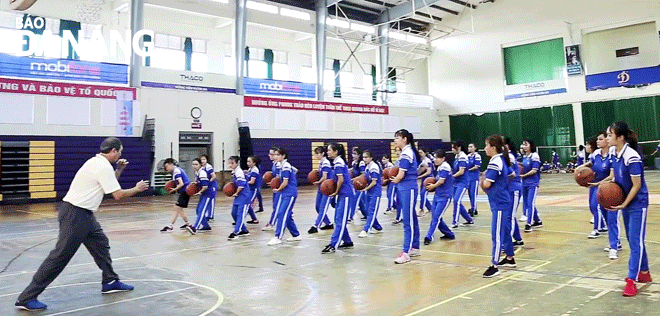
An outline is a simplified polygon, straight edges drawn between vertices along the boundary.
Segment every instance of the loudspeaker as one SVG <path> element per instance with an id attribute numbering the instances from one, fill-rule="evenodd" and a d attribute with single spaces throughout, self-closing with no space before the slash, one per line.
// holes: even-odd
<path id="1" fill-rule="evenodd" d="M 248 169 L 247 162 L 247 157 L 254 155 L 253 148 L 252 140 L 250 134 L 249 126 L 239 126 L 239 146 L 240 164 L 242 169 L 244 170 Z"/>

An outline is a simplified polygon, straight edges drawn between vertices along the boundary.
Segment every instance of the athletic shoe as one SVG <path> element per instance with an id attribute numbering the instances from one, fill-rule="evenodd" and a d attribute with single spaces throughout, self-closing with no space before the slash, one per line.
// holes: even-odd
<path id="1" fill-rule="evenodd" d="M 347 219 L 347 222 L 348 224 L 353 223 L 353 219 Z"/>
<path id="2" fill-rule="evenodd" d="M 442 240 L 454 240 L 455 238 L 455 236 L 445 235 L 444 235 L 439 238 Z"/>
<path id="3" fill-rule="evenodd" d="M 279 238 L 275 237 L 273 237 L 268 243 L 268 244 L 266 245 L 271 246 L 277 245 L 282 243 L 282 242 Z"/>
<path id="4" fill-rule="evenodd" d="M 322 226 L 321 225 L 320 230 L 332 230 L 334 229 L 334 225 L 333 224 L 330 224 Z"/>
<path id="5" fill-rule="evenodd" d="M 543 225 L 542 221 L 536 221 L 538 222 L 534 222 L 532 225 L 532 227 L 537 228 L 543 227 Z"/>
<path id="6" fill-rule="evenodd" d="M 29 311 L 43 310 L 47 308 L 46 304 L 42 303 L 35 299 L 36 300 L 32 300 L 22 303 L 21 303 L 17 301 L 15 305 L 17 308 Z"/>
<path id="7" fill-rule="evenodd" d="M 318 233 L 318 229 L 314 226 L 313 226 L 308 230 L 308 234 L 313 234 Z"/>
<path id="8" fill-rule="evenodd" d="M 409 252 L 409 256 L 412 257 L 417 257 L 421 256 L 421 252 L 420 249 L 412 248 L 411 248 Z"/>
<path id="9" fill-rule="evenodd" d="M 242 231 L 237 234 L 238 237 L 243 237 L 248 236 L 250 235 L 249 231 L 245 230 L 247 231 Z"/>
<path id="10" fill-rule="evenodd" d="M 507 259 L 505 256 L 498 264 L 498 266 L 508 267 L 512 267 L 515 268 L 516 266 L 515 258 Z"/>
<path id="11" fill-rule="evenodd" d="M 365 221 L 367 220 L 367 217 L 361 217 L 360 220 Z"/>
<path id="12" fill-rule="evenodd" d="M 432 239 L 430 239 L 427 237 L 425 237 L 424 240 L 424 245 L 428 245 L 432 243 Z"/>
<path id="13" fill-rule="evenodd" d="M 192 234 L 190 235 L 194 235 L 196 234 L 196 230 L 193 226 L 189 225 L 185 228 Z"/>
<path id="14" fill-rule="evenodd" d="M 392 225 L 397 225 L 401 223 L 403 221 L 401 220 L 394 220 L 392 223 Z"/>
<path id="15" fill-rule="evenodd" d="M 262 209 L 258 209 L 260 210 L 255 211 L 256 213 L 263 212 L 265 211 Z"/>
<path id="16" fill-rule="evenodd" d="M 485 278 L 489 278 L 494 277 L 500 274 L 499 269 L 496 267 L 492 265 L 483 273 L 483 277 Z"/>
<path id="17" fill-rule="evenodd" d="M 588 236 L 589 239 L 594 239 L 600 237 L 600 234 L 598 230 L 593 230 Z"/>
<path id="18" fill-rule="evenodd" d="M 459 227 L 459 225 L 457 224 L 453 224 L 451 227 L 451 228 L 455 228 L 454 229 Z"/>
<path id="19" fill-rule="evenodd" d="M 303 238 L 299 235 L 297 236 L 293 236 L 286 239 L 287 242 L 292 242 L 301 241 L 302 239 Z"/>
<path id="20" fill-rule="evenodd" d="M 173 230 L 173 228 L 169 226 L 165 226 L 164 228 L 159 231 L 162 232 L 169 232 Z"/>
<path id="21" fill-rule="evenodd" d="M 335 252 L 335 248 L 331 245 L 328 245 L 322 250 L 322 254 L 334 253 Z"/>
<path id="22" fill-rule="evenodd" d="M 478 212 L 479 211 L 475 210 L 474 209 L 473 216 L 478 216 Z"/>
<path id="23" fill-rule="evenodd" d="M 392 211 L 391 209 L 386 209 L 384 212 L 385 215 L 389 215 Z"/>
<path id="24" fill-rule="evenodd" d="M 259 224 L 259 221 L 257 220 L 251 220 L 246 222 L 248 224 Z"/>
<path id="25" fill-rule="evenodd" d="M 202 227 L 204 228 L 200 228 L 200 229 L 196 231 L 199 232 L 211 231 L 213 229 L 210 227 Z"/>
<path id="26" fill-rule="evenodd" d="M 471 208 L 467 210 L 467 211 L 470 216 L 474 216 L 473 210 Z"/>
<path id="27" fill-rule="evenodd" d="M 238 235 L 232 232 L 228 237 L 228 240 L 234 240 L 238 238 Z"/>
<path id="28" fill-rule="evenodd" d="M 347 243 L 345 242 L 341 244 L 336 248 L 341 249 L 352 249 L 354 247 L 354 243 L 353 242 L 349 242 Z"/>
<path id="29" fill-rule="evenodd" d="M 180 226 L 181 231 L 182 230 L 186 230 L 186 227 L 190 224 L 183 224 L 185 225 Z"/>
<path id="30" fill-rule="evenodd" d="M 523 215 L 519 218 L 520 223 L 521 222 L 526 222 L 527 220 L 527 216 Z"/>
<path id="31" fill-rule="evenodd" d="M 528 224 L 526 224 L 524 230 L 524 232 L 532 232 L 533 230 L 532 231 L 532 226 Z"/>
<path id="32" fill-rule="evenodd" d="M 470 222 L 466 222 L 462 223 L 462 226 L 469 226 L 474 224 L 474 222 L 472 221 Z"/>
<path id="33" fill-rule="evenodd" d="M 618 259 L 618 251 L 614 249 L 611 249 L 609 252 L 609 259 L 614 260 Z"/>
<path id="34" fill-rule="evenodd" d="M 114 280 L 114 281 L 107 283 L 102 284 L 102 294 L 106 294 L 118 292 L 131 291 L 135 288 L 134 287 L 123 283 L 118 280 Z"/>
<path id="35" fill-rule="evenodd" d="M 368 233 L 371 234 L 378 234 L 382 233 L 382 229 L 380 230 L 374 228 L 370 228 L 372 229 L 369 229 Z"/>
<path id="36" fill-rule="evenodd" d="M 212 222 L 214 222 L 214 218 L 208 218 L 207 221 Z"/>
<path id="37" fill-rule="evenodd" d="M 590 221 L 591 224 L 594 224 L 594 217 L 592 217 Z"/>
<path id="38" fill-rule="evenodd" d="M 521 240 L 517 240 L 513 242 L 514 247 L 517 247 L 525 245 L 523 244 L 525 243 Z"/>
<path id="39" fill-rule="evenodd" d="M 274 227 L 272 225 L 268 224 L 262 228 L 262 231 L 273 231 L 274 229 Z"/>
<path id="40" fill-rule="evenodd" d="M 643 273 L 639 272 L 637 278 L 639 283 L 647 283 L 652 282 L 652 278 L 650 272 L 647 273 Z"/>
<path id="41" fill-rule="evenodd" d="M 626 285 L 623 291 L 622 295 L 627 297 L 631 297 L 636 295 L 638 294 L 638 290 L 634 281 L 635 280 L 629 279 L 631 278 L 626 278 L 625 281 L 626 281 Z"/>
<path id="42" fill-rule="evenodd" d="M 599 232 L 602 233 L 608 232 L 608 228 L 602 228 L 604 229 L 600 229 Z"/>
<path id="43" fill-rule="evenodd" d="M 232 226 L 235 226 L 236 224 L 236 222 L 234 222 L 233 221 Z"/>
<path id="44" fill-rule="evenodd" d="M 364 238 L 368 236 L 368 233 L 365 231 L 361 231 L 358 236 L 358 238 Z"/>
<path id="45" fill-rule="evenodd" d="M 609 247 L 605 247 L 604 250 L 605 252 L 609 252 L 611 248 Z M 618 250 L 622 250 L 623 248 L 621 244 L 618 245 Z"/>
<path id="46" fill-rule="evenodd" d="M 404 264 L 410 262 L 411 260 L 407 252 L 401 252 L 398 256 L 394 261 L 397 264 Z"/>

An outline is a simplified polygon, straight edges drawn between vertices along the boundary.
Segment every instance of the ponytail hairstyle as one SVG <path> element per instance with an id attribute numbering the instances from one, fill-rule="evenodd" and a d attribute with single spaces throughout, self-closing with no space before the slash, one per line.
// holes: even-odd
<path id="1" fill-rule="evenodd" d="M 330 143 L 329 145 L 331 149 L 338 152 L 338 157 L 341 157 L 344 161 L 346 164 L 346 155 L 344 147 L 340 144 L 333 142 L 334 143 Z"/>
<path id="2" fill-rule="evenodd" d="M 581 151 L 585 149 L 585 146 L 581 144 L 578 146 L 578 150 Z"/>
<path id="3" fill-rule="evenodd" d="M 632 148 L 636 151 L 638 151 L 638 141 L 637 137 L 635 133 L 625 122 L 621 121 L 617 121 L 612 123 L 609 127 L 612 133 L 617 136 L 623 136 L 626 141 L 629 145 Z"/>
<path id="4" fill-rule="evenodd" d="M 255 156 L 251 156 L 247 158 L 251 158 L 253 160 L 254 164 L 258 169 L 261 162 L 261 159 L 259 157 Z"/>
<path id="5" fill-rule="evenodd" d="M 530 153 L 538 152 L 534 141 L 530 138 L 526 138 L 522 141 L 524 142 L 528 142 L 530 146 Z"/>
<path id="6" fill-rule="evenodd" d="M 516 148 L 514 143 L 511 139 L 510 137 L 505 137 L 504 140 L 505 145 L 508 146 L 509 150 L 509 152 L 515 157 L 513 158 L 517 158 L 517 151 L 514 149 Z"/>
<path id="7" fill-rule="evenodd" d="M 592 153 L 596 151 L 598 149 L 597 144 L 597 142 L 596 137 L 590 137 L 586 142 L 586 144 L 590 146 L 592 150 Z"/>
<path id="8" fill-rule="evenodd" d="M 327 158 L 327 147 L 325 146 L 319 146 L 315 148 L 314 151 L 315 154 L 322 154 L 323 157 Z"/>
<path id="9" fill-rule="evenodd" d="M 276 147 L 278 148 L 274 151 L 284 156 L 284 159 L 288 159 L 289 158 L 287 149 L 283 147 Z"/>
<path id="10" fill-rule="evenodd" d="M 502 136 L 495 134 L 486 138 L 486 142 L 491 146 L 496 148 L 497 153 L 502 154 L 504 154 L 502 156 L 508 166 L 512 165 L 509 155 L 507 153 L 504 141 L 503 140 Z"/>
<path id="11" fill-rule="evenodd" d="M 397 131 L 396 131 L 394 135 L 402 138 L 406 138 L 406 141 L 408 145 L 410 145 L 413 151 L 418 163 L 420 162 L 421 158 L 414 142 L 414 137 L 412 133 L 405 129 L 401 129 Z"/>
<path id="12" fill-rule="evenodd" d="M 460 140 L 456 140 L 452 142 L 452 147 L 455 148 L 460 148 L 460 152 L 461 151 L 465 153 L 466 153 L 467 148 L 464 141 Z"/>

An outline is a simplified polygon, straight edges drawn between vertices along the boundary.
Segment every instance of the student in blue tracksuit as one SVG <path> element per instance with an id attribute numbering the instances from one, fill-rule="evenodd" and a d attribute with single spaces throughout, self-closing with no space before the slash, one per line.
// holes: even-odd
<path id="1" fill-rule="evenodd" d="M 523 148 L 525 151 L 525 155 L 523 159 L 523 168 L 521 176 L 523 183 L 523 188 L 522 192 L 523 196 L 523 215 L 522 219 L 526 220 L 525 232 L 532 232 L 532 228 L 536 228 L 544 226 L 538 215 L 538 211 L 535 204 L 536 197 L 540 181 L 540 158 L 536 150 L 536 145 L 532 139 L 527 138 L 523 140 Z"/>
<path id="2" fill-rule="evenodd" d="M 576 165 L 579 166 L 585 163 L 585 146 L 583 145 L 579 145 L 578 147 L 577 156 Z M 592 149 L 595 150 L 595 148 Z"/>
<path id="3" fill-rule="evenodd" d="M 470 225 L 474 224 L 473 220 L 463 205 L 462 202 L 463 197 L 467 191 L 467 187 L 469 186 L 469 179 L 467 173 L 468 159 L 465 153 L 466 147 L 464 142 L 459 140 L 452 143 L 452 151 L 454 152 L 455 156 L 452 169 L 454 180 L 454 192 L 453 199 L 454 204 L 452 222 L 452 228 L 457 228 L 460 216 L 462 216 L 466 221 L 463 225 Z"/>
<path id="4" fill-rule="evenodd" d="M 509 153 L 509 158 L 513 165 L 511 167 L 516 175 L 512 178 L 509 178 L 508 190 L 511 196 L 511 227 L 510 233 L 514 247 L 523 246 L 524 244 L 516 218 L 516 214 L 521 200 L 522 187 L 521 170 L 520 164 L 518 163 L 515 150 L 511 150 L 516 148 L 512 140 L 508 136 L 504 140 L 506 149 Z"/>
<path id="5" fill-rule="evenodd" d="M 362 190 L 367 198 L 367 219 L 362 231 L 357 237 L 362 238 L 369 236 L 366 234 L 376 234 L 381 232 L 382 228 L 377 219 L 382 192 L 382 171 L 378 165 L 374 160 L 374 154 L 369 150 L 365 150 L 363 153 L 363 160 L 366 164 L 365 173 L 364 173 L 368 184 L 366 188 Z"/>
<path id="6" fill-rule="evenodd" d="M 596 138 L 591 138 L 587 140 L 585 150 L 587 154 L 589 154 L 587 161 L 576 168 L 576 172 L 581 168 L 587 168 L 591 167 L 595 174 L 595 178 L 593 182 L 599 182 L 609 176 L 610 172 L 608 155 L 604 158 L 608 161 L 606 164 L 602 164 L 602 155 L 600 158 L 594 155 L 599 155 L 603 151 L 598 151 L 597 142 Z M 603 233 L 607 231 L 606 224 L 606 216 L 601 212 L 599 204 L 597 200 L 597 186 L 590 186 L 589 191 L 589 198 L 588 203 L 593 219 L 593 230 L 587 237 L 590 239 L 598 238 Z M 594 163 L 596 159 L 600 161 L 597 161 L 598 167 L 594 168 Z"/>
<path id="7" fill-rule="evenodd" d="M 630 254 L 626 284 L 623 292 L 623 296 L 635 296 L 638 292 L 635 282 L 646 283 L 652 281 L 649 268 L 645 242 L 647 215 L 649 201 L 647 188 L 644 177 L 644 167 L 638 149 L 637 137 L 626 123 L 618 121 L 611 124 L 607 130 L 607 137 L 609 145 L 615 148 L 611 152 L 611 168 L 614 174 L 614 182 L 622 188 L 626 197 L 622 204 L 612 208 L 622 211 L 627 238 L 629 242 Z"/>
<path id="8" fill-rule="evenodd" d="M 248 212 L 250 201 L 253 195 L 247 183 L 247 180 L 244 172 L 240 167 L 240 158 L 237 156 L 231 156 L 227 161 L 229 167 L 232 171 L 232 180 L 236 188 L 236 193 L 231 197 L 234 197 L 234 201 L 232 205 L 232 217 L 235 222 L 233 232 L 228 237 L 229 240 L 233 240 L 238 237 L 250 235 L 245 225 L 245 218 Z"/>
<path id="9" fill-rule="evenodd" d="M 218 184 L 216 175 L 213 166 L 209 163 L 210 159 L 208 155 L 204 154 L 205 155 L 201 155 L 200 159 L 202 166 L 206 172 L 206 173 L 209 178 L 209 194 L 212 194 L 210 210 L 208 214 L 208 220 L 214 221 L 215 209 L 215 201 L 217 193 L 218 188 Z"/>
<path id="10" fill-rule="evenodd" d="M 426 237 L 424 239 L 424 244 L 429 245 L 434 239 L 434 234 L 436 229 L 444 234 L 439 238 L 442 240 L 451 240 L 455 239 L 455 235 L 449 228 L 444 221 L 442 217 L 445 212 L 451 203 L 453 192 L 453 179 L 451 167 L 445 160 L 445 152 L 442 150 L 436 150 L 434 153 L 434 163 L 436 167 L 435 178 L 437 183 L 428 185 L 427 189 L 431 191 L 435 190 L 433 201 L 433 210 L 429 230 Z"/>
<path id="11" fill-rule="evenodd" d="M 345 161 L 345 149 L 341 144 L 335 143 L 331 143 L 327 149 L 327 154 L 333 165 L 333 178 L 336 184 L 336 191 L 329 196 L 336 197 L 337 201 L 335 211 L 335 227 L 329 244 L 322 250 L 322 254 L 334 253 L 336 249 L 352 249 L 354 245 L 349 235 L 347 228 L 348 218 L 350 211 L 350 206 L 354 192 L 353 186 L 350 180 L 350 176 L 349 169 Z"/>
<path id="12" fill-rule="evenodd" d="M 314 149 L 314 157 L 319 161 L 318 170 L 320 177 L 320 179 L 312 184 L 318 185 L 315 207 L 318 215 L 312 227 L 308 230 L 308 234 L 313 234 L 318 232 L 318 229 L 325 230 L 334 229 L 334 226 L 329 219 L 328 213 L 331 206 L 331 198 L 321 192 L 320 184 L 327 179 L 332 178 L 332 165 L 327 157 L 327 148 L 324 146 L 319 146 Z M 325 224 L 322 227 L 321 224 Z"/>
<path id="13" fill-rule="evenodd" d="M 400 264 L 410 262 L 410 257 L 420 256 L 420 230 L 417 215 L 415 211 L 415 206 L 417 199 L 418 192 L 417 177 L 418 162 L 420 158 L 419 153 L 415 147 L 414 137 L 409 131 L 402 129 L 395 133 L 394 142 L 395 146 L 402 149 L 399 159 L 399 174 L 391 178 L 391 181 L 397 184 L 398 194 L 398 200 L 400 203 L 404 232 L 403 249 L 394 262 Z"/>
<path id="14" fill-rule="evenodd" d="M 355 212 L 359 209 L 363 216 L 362 219 L 366 221 L 367 214 L 366 207 L 366 194 L 361 191 L 354 190 L 355 192 L 352 202 L 353 203 L 349 218 L 349 222 L 352 222 L 355 215 Z M 352 147 L 352 158 L 353 158 L 351 166 L 352 174 L 352 180 L 364 173 L 366 165 L 362 158 L 362 154 L 363 152 L 360 147 Z"/>
<path id="15" fill-rule="evenodd" d="M 432 212 L 433 208 L 428 198 L 428 193 L 426 189 L 423 184 L 424 180 L 428 177 L 434 177 L 434 170 L 435 170 L 433 162 L 428 156 L 429 152 L 426 148 L 420 148 L 418 151 L 421 158 L 420 163 L 418 168 L 419 172 L 418 179 L 421 179 L 419 186 L 420 198 L 420 210 L 418 214 L 421 217 L 425 215 L 424 208 L 425 206 L 428 212 Z"/>
<path id="16" fill-rule="evenodd" d="M 467 168 L 468 182 L 468 193 L 471 207 L 467 212 L 472 216 L 478 215 L 477 204 L 477 198 L 479 187 L 479 182 L 480 170 L 482 162 L 482 158 L 478 151 L 478 148 L 475 143 L 470 143 L 468 146 L 468 164 Z"/>
<path id="17" fill-rule="evenodd" d="M 270 218 L 268 222 L 262 229 L 262 231 L 270 231 L 274 230 L 276 222 L 277 207 L 281 194 L 277 193 L 278 192 L 273 192 L 272 206 L 273 210 L 271 214 Z M 272 166 L 271 171 L 274 179 L 279 173 L 278 168 L 278 164 L 275 160 L 275 152 L 279 147 L 271 147 L 269 150 L 269 159 L 271 160 Z"/>
<path id="18" fill-rule="evenodd" d="M 186 189 L 190 182 L 188 177 L 184 170 L 176 165 L 174 158 L 167 158 L 164 162 L 164 167 L 166 171 L 172 174 L 172 179 L 177 185 L 169 191 L 170 194 L 178 192 L 179 196 L 174 208 L 172 219 L 169 225 L 160 230 L 162 232 L 168 232 L 173 230 L 173 226 L 179 216 L 184 220 L 185 224 L 179 228 L 188 230 L 191 234 L 195 235 L 195 229 L 189 222 L 184 210 L 188 206 L 190 198 L 186 192 Z"/>
<path id="19" fill-rule="evenodd" d="M 273 189 L 273 192 L 281 194 L 278 200 L 277 211 L 277 215 L 275 235 L 268 243 L 269 246 L 281 244 L 285 228 L 288 229 L 292 237 L 285 239 L 290 242 L 299 241 L 302 239 L 293 218 L 293 209 L 298 195 L 297 180 L 297 169 L 288 162 L 288 151 L 282 147 L 278 147 L 274 153 L 274 158 L 279 166 L 278 170 L 279 172 L 278 176 L 281 180 L 279 188 Z"/>
<path id="20" fill-rule="evenodd" d="M 559 156 L 557 152 L 553 149 L 552 152 L 552 161 L 553 161 L 552 165 L 553 169 L 558 170 L 561 168 L 561 164 L 559 162 Z"/>
<path id="21" fill-rule="evenodd" d="M 193 168 L 196 173 L 196 184 L 201 187 L 200 191 L 194 195 L 201 197 L 200 198 L 196 210 L 197 218 L 193 226 L 196 232 L 212 230 L 208 223 L 208 219 L 212 209 L 213 205 L 212 201 L 215 197 L 215 188 L 211 186 L 206 169 L 202 166 L 202 162 L 200 158 L 195 158 L 192 163 Z"/>
<path id="22" fill-rule="evenodd" d="M 491 157 L 486 170 L 482 187 L 488 196 L 489 204 L 492 212 L 491 233 L 493 243 L 491 263 L 490 267 L 484 272 L 483 277 L 488 278 L 493 277 L 499 274 L 498 266 L 516 267 L 516 263 L 514 257 L 513 244 L 511 239 L 510 228 L 512 220 L 511 215 L 511 196 L 508 188 L 510 175 L 514 177 L 515 173 L 511 167 L 513 163 L 510 159 L 508 152 L 500 135 L 492 135 L 487 138 L 485 142 L 485 150 L 487 155 Z M 500 261 L 501 252 L 504 247 L 506 257 Z"/>
<path id="23" fill-rule="evenodd" d="M 398 186 L 394 182 L 390 181 L 394 186 L 394 193 L 396 204 L 395 202 L 396 214 L 394 221 L 391 224 L 396 225 L 402 222 L 401 204 L 399 200 L 398 199 Z M 397 147 L 395 147 L 395 151 L 397 156 L 397 160 L 393 163 L 395 167 L 399 167 L 401 154 L 401 148 Z"/>
<path id="24" fill-rule="evenodd" d="M 385 210 L 385 214 L 391 213 L 396 207 L 396 200 L 395 196 L 394 191 L 395 184 L 391 182 L 387 178 L 387 188 L 386 192 L 387 196 L 387 209 Z M 383 169 L 393 168 L 394 166 L 390 159 L 389 155 L 384 155 L 381 159 Z"/>
<path id="25" fill-rule="evenodd" d="M 255 156 L 251 156 L 247 158 L 248 172 L 246 176 L 249 187 L 252 193 L 252 196 L 249 204 L 248 213 L 252 220 L 246 222 L 249 224 L 260 224 L 253 209 L 253 205 L 255 201 L 260 194 L 262 182 L 262 178 L 260 174 L 259 166 L 261 162 L 260 158 Z"/>

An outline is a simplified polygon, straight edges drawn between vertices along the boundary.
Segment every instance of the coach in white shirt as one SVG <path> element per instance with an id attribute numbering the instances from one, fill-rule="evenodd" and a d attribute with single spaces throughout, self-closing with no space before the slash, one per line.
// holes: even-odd
<path id="1" fill-rule="evenodd" d="M 149 184 L 144 180 L 137 183 L 135 187 L 125 190 L 121 188 L 117 180 L 128 163 L 125 159 L 119 159 L 123 149 L 120 139 L 111 137 L 104 140 L 100 147 L 101 152 L 86 161 L 76 174 L 65 197 L 59 211 L 59 236 L 56 246 L 40 266 L 29 285 L 20 295 L 15 305 L 20 308 L 28 310 L 40 310 L 46 308 L 46 304 L 40 302 L 36 299 L 45 289 L 62 271 L 77 251 L 82 243 L 87 248 L 97 265 L 102 271 L 102 293 L 109 293 L 133 290 L 133 286 L 122 283 L 113 269 L 109 249 L 109 241 L 93 213 L 98 210 L 104 194 L 111 194 L 116 200 L 134 195 L 147 189 Z M 117 171 L 111 165 L 117 161 Z"/>

